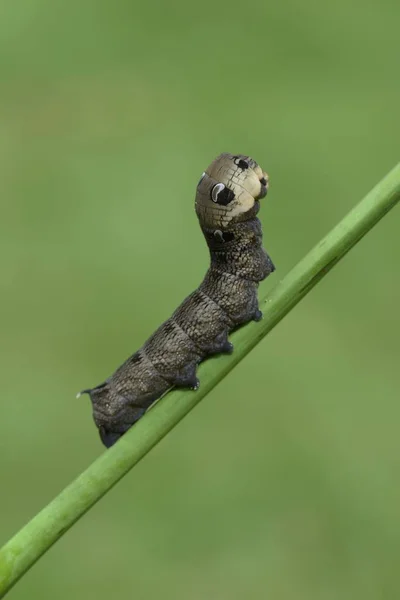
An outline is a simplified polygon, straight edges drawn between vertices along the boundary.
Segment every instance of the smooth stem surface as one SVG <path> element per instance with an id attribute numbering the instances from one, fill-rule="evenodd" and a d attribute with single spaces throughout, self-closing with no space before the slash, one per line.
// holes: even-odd
<path id="1" fill-rule="evenodd" d="M 93 505 L 146 454 L 211 390 L 243 359 L 246 355 L 316 284 L 400 199 L 400 163 L 302 260 L 287 275 L 261 303 L 264 317 L 260 323 L 252 323 L 234 333 L 232 338 L 235 348 L 233 355 L 223 355 L 202 364 L 199 369 L 201 385 L 198 391 L 174 390 L 161 400 L 129 431 L 110 449 L 104 452 L 97 460 L 27 524 L 0 550 L 0 597 L 4 596 L 20 577 Z"/>

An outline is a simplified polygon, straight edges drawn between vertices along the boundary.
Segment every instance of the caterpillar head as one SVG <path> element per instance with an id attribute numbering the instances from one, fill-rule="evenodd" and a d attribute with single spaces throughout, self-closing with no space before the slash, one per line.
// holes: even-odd
<path id="1" fill-rule="evenodd" d="M 217 227 L 223 229 L 233 223 L 254 218 L 259 209 L 259 200 L 267 194 L 269 180 L 267 173 L 262 170 L 255 160 L 248 156 L 223 153 L 215 159 L 202 175 L 197 187 L 195 206 L 197 215 L 201 225 L 207 228 L 213 228 Z"/>

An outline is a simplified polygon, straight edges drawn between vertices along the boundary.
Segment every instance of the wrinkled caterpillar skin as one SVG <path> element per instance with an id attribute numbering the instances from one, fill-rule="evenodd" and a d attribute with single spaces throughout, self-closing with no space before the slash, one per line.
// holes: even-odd
<path id="1" fill-rule="evenodd" d="M 262 246 L 262 233 L 260 221 L 256 217 L 259 210 L 259 200 L 267 194 L 269 176 L 248 156 L 224 153 L 215 159 L 202 176 L 197 188 L 196 199 L 196 212 L 210 251 L 211 264 L 199 288 L 186 298 L 169 319 L 104 383 L 86 391 L 90 396 L 93 408 L 93 417 L 105 446 L 110 447 L 141 417 L 152 404 L 173 386 L 196 388 L 200 385 L 196 375 L 197 365 L 209 355 L 233 351 L 227 335 L 236 327 L 252 320 L 258 320 L 263 316 L 258 307 L 257 292 L 258 284 L 274 270 L 274 266 Z"/>

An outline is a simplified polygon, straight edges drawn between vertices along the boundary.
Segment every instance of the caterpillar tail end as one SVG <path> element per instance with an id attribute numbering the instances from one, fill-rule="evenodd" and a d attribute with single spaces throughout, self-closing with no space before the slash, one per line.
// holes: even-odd
<path id="1" fill-rule="evenodd" d="M 91 395 L 90 394 L 92 391 L 92 389 L 86 389 L 81 391 L 76 394 L 76 399 L 79 399 L 82 395 L 87 394 Z"/>

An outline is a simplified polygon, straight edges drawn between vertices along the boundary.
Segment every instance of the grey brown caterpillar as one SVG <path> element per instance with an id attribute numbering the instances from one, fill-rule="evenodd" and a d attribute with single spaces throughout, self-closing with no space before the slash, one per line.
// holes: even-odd
<path id="1" fill-rule="evenodd" d="M 224 153 L 215 159 L 203 174 L 197 186 L 195 208 L 204 235 L 210 251 L 211 264 L 200 286 L 184 300 L 169 319 L 104 383 L 82 392 L 90 394 L 94 419 L 104 445 L 109 448 L 136 422 L 140 419 L 149 407 L 173 386 L 196 388 L 200 385 L 196 375 L 197 365 L 208 356 L 234 350 L 227 336 L 235 327 L 263 317 L 258 306 L 257 292 L 258 284 L 274 270 L 274 265 L 262 246 L 261 223 L 256 216 L 259 210 L 259 200 L 267 196 L 268 176 L 253 159 L 247 156 Z"/>

